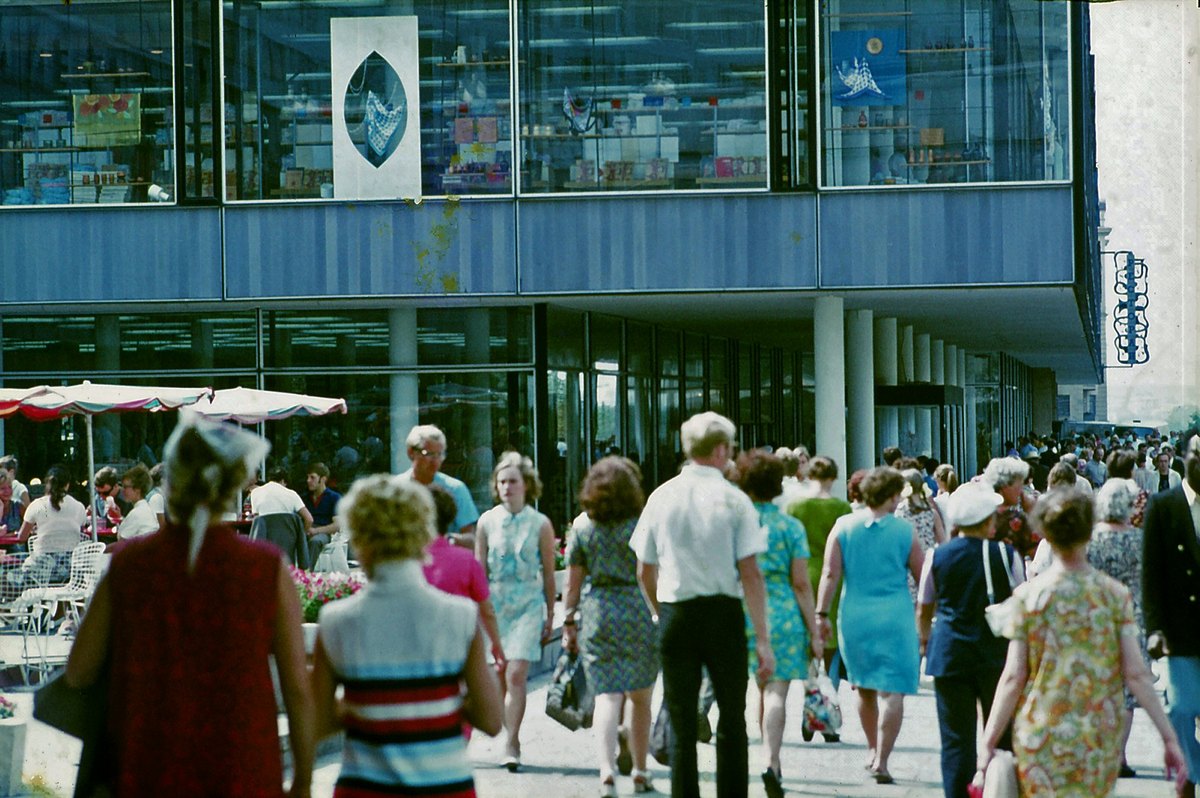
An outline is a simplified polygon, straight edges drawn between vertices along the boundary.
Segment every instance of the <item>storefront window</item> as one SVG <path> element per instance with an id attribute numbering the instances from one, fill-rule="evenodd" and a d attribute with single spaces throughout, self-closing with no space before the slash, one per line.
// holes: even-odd
<path id="1" fill-rule="evenodd" d="M 232 199 L 277 199 L 333 197 L 338 181 L 334 171 L 334 152 L 331 19 L 386 16 L 390 7 L 366 0 L 361 3 L 225 3 L 226 102 L 226 158 L 233 173 Z M 399 14 L 417 16 L 418 40 L 419 103 L 408 97 L 408 105 L 420 115 L 421 185 L 424 195 L 511 193 L 511 126 L 508 3 L 503 0 L 464 0 L 452 3 L 433 0 L 408 3 Z M 348 189 L 335 191 L 339 198 L 349 197 Z"/>
<path id="2" fill-rule="evenodd" d="M 822 111 L 825 185 L 834 186 L 927 184 L 1069 180 L 1069 5 L 1026 0 L 969 0 L 951 5 L 935 0 L 833 0 L 822 4 Z"/>
<path id="3" fill-rule="evenodd" d="M 154 194 L 159 200 L 173 193 L 172 62 L 171 3 L 164 0 L 138 2 L 54 3 L 5 3 L 0 14 L 0 187 L 4 206 L 110 204 L 148 201 L 151 185 L 165 186 L 166 194 Z"/>
<path id="4" fill-rule="evenodd" d="M 556 0 L 532 0 L 519 5 L 521 190 L 525 193 L 749 187 L 767 186 L 765 86 L 765 27 L 762 3 L 737 2 L 712 5 L 635 0 L 617 4 L 563 4 Z"/>

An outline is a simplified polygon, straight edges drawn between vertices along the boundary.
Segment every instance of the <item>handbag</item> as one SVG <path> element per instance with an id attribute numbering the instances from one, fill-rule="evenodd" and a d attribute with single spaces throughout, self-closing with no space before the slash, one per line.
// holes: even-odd
<path id="1" fill-rule="evenodd" d="M 805 680 L 805 692 L 802 725 L 805 732 L 821 732 L 826 735 L 838 733 L 842 724 L 842 716 L 836 690 L 826 672 L 823 660 L 814 657 L 809 664 L 808 676 Z"/>
<path id="2" fill-rule="evenodd" d="M 83 745 L 77 773 L 74 797 L 82 798 L 106 794 L 106 787 L 115 768 L 113 741 L 106 737 L 108 698 L 109 670 L 106 665 L 96 682 L 86 688 L 74 688 L 66 683 L 64 669 L 34 693 L 33 717 L 38 720 L 82 740 Z"/>
<path id="3" fill-rule="evenodd" d="M 986 621 L 993 634 L 998 638 L 1004 636 L 1004 631 L 1017 609 L 1016 598 L 1011 596 L 1002 602 L 996 604 L 994 586 L 991 569 L 989 551 L 989 542 L 985 540 L 982 547 L 984 572 L 988 599 L 988 603 L 984 611 Z M 1006 550 L 1005 544 L 999 543 L 1001 557 L 1003 561 L 1011 590 L 1014 580 Z"/>
<path id="4" fill-rule="evenodd" d="M 665 700 L 659 710 L 651 731 L 650 750 L 652 757 L 663 766 L 670 767 L 670 756 L 674 741 L 674 734 Z"/>
<path id="5" fill-rule="evenodd" d="M 574 731 L 580 728 L 589 728 L 592 724 L 594 701 L 587 686 L 585 671 L 576 653 L 564 651 L 557 663 L 547 695 L 546 704 L 546 714 L 568 729 Z"/>
<path id="6" fill-rule="evenodd" d="M 1018 798 L 1018 782 L 1015 757 L 1011 752 L 999 748 L 994 753 L 985 773 L 976 773 L 975 780 L 968 787 L 968 794 L 973 798 Z"/>

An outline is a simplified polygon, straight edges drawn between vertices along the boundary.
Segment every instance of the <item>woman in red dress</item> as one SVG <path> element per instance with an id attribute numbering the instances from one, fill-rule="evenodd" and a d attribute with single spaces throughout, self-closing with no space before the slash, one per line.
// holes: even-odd
<path id="1" fill-rule="evenodd" d="M 160 532 L 130 541 L 115 554 L 109 572 L 96 591 L 68 661 L 66 679 L 72 687 L 83 687 L 107 677 L 108 702 L 106 771 L 95 779 L 109 783 L 115 796 L 284 796 L 276 706 L 268 659 L 274 654 L 287 713 L 294 770 L 289 796 L 309 796 L 314 752 L 314 706 L 305 666 L 298 595 L 277 548 L 239 538 L 228 525 L 213 523 L 233 502 L 269 445 L 256 435 L 205 420 L 185 410 L 166 447 L 167 523 Z"/>

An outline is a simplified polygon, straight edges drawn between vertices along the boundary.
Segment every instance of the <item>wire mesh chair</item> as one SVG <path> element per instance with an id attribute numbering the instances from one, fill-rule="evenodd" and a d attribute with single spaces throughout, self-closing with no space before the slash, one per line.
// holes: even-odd
<path id="1" fill-rule="evenodd" d="M 21 670 L 26 684 L 31 684 L 30 675 L 33 670 L 44 676 L 53 668 L 48 653 L 48 632 L 51 617 L 46 599 L 52 569 L 39 560 L 33 560 L 43 555 L 23 554 L 17 555 L 6 555 L 0 567 L 0 594 L 12 596 L 6 601 L 0 602 L 0 623 L 6 631 L 20 633 L 22 637 Z M 15 596 L 11 595 L 13 591 L 18 591 Z"/>
<path id="2" fill-rule="evenodd" d="M 60 606 L 65 608 L 66 617 L 63 623 L 70 623 L 71 630 L 77 630 L 81 619 L 82 613 L 93 594 L 99 581 L 105 545 L 97 541 L 85 541 L 77 545 L 71 555 L 69 580 L 67 584 L 60 586 L 52 586 L 44 588 L 44 599 L 50 619 L 57 617 Z"/>

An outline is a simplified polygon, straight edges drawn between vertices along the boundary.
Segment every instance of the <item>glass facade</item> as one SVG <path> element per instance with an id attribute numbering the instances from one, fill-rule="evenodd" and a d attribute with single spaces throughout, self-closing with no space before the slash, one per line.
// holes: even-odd
<path id="1" fill-rule="evenodd" d="M 332 25 L 343 19 L 416 18 L 421 193 L 432 196 L 812 187 L 814 156 L 822 162 L 824 187 L 1066 180 L 1070 177 L 1069 4 L 1009 0 L 824 0 L 815 19 L 809 3 L 663 3 L 650 0 L 566 5 L 548 0 L 425 0 L 383 5 L 374 0 L 305 3 L 282 0 L 172 3 L 168 0 L 106 1 L 83 3 L 6 3 L 0 33 L 0 187 L 5 205 L 325 199 L 356 197 L 335 175 Z M 813 109 L 819 108 L 821 140 L 814 143 Z"/>
<path id="2" fill-rule="evenodd" d="M 83 3 L 7 2 L 0 13 L 0 193 L 5 206 L 54 205 L 88 205 L 147 201 L 152 184 L 172 188 L 175 179 L 172 86 L 174 49 L 170 0 L 144 0 L 140 2 L 95 2 Z"/>
<path id="3" fill-rule="evenodd" d="M 764 16 L 762 3 L 730 2 L 713 4 L 667 3 L 651 0 L 566 5 L 556 0 L 532 0 L 519 4 L 521 190 L 526 193 L 609 190 L 653 190 L 768 186 Z"/>
<path id="4" fill-rule="evenodd" d="M 824 154 L 824 186 L 900 185 L 1063 180 L 1070 178 L 1070 126 L 1068 18 L 1070 4 L 1020 0 L 829 0 L 821 5 L 821 114 Z"/>

